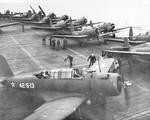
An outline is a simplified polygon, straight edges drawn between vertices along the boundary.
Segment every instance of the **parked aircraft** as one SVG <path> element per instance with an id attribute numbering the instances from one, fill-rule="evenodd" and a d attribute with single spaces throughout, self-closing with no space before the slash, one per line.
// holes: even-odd
<path id="1" fill-rule="evenodd" d="M 6 10 L 4 14 L 0 12 L 0 18 L 4 18 L 2 19 L 6 18 L 10 19 L 14 16 L 19 15 L 22 13 L 14 12 L 10 12 L 10 10 Z"/>
<path id="2" fill-rule="evenodd" d="M 150 42 L 150 31 L 148 31 L 144 34 L 140 33 L 139 35 L 135 36 L 133 34 L 133 29 L 134 28 L 130 27 L 129 36 L 129 40 L 136 41 Z"/>
<path id="3" fill-rule="evenodd" d="M 31 29 L 42 30 L 47 30 L 52 31 L 53 29 L 54 34 L 62 34 L 60 35 L 64 34 L 62 35 L 68 34 L 66 35 L 70 34 L 70 28 L 71 30 L 70 23 L 71 20 L 62 21 L 58 22 L 55 24 L 54 25 L 51 19 L 49 19 L 49 26 L 32 26 Z M 79 26 L 74 26 L 75 30 L 77 30 L 81 29 L 82 26 L 83 26 L 85 25 L 81 25 Z M 100 22 L 95 23 L 91 23 L 93 22 L 91 20 L 89 24 L 90 24 L 94 25 L 92 24 L 97 24 Z"/>
<path id="4" fill-rule="evenodd" d="M 74 26 L 85 25 L 86 24 L 88 20 L 84 17 L 80 19 L 76 19 L 72 20 L 73 27 Z"/>
<path id="5" fill-rule="evenodd" d="M 144 59 L 146 57 L 149 62 L 150 58 L 149 60 L 150 52 L 150 42 L 145 43 L 135 46 L 134 47 L 129 44 L 129 39 L 128 38 L 124 38 L 124 43 L 123 47 L 111 47 L 111 49 L 109 50 L 104 50 L 105 52 L 116 53 L 120 54 L 124 55 L 122 54 L 135 55 L 141 55 L 142 56 L 141 59 Z"/>
<path id="6" fill-rule="evenodd" d="M 10 10 L 6 10 L 4 14 L 0 13 L 0 18 L 9 18 L 9 17 L 11 14 Z"/>
<path id="7" fill-rule="evenodd" d="M 122 30 L 130 27 L 124 27 L 115 29 L 115 24 L 113 23 L 104 23 L 101 25 L 96 26 L 94 27 L 98 28 L 101 33 L 104 33 L 117 31 Z M 114 35 L 114 37 L 115 37 L 115 36 Z"/>
<path id="8" fill-rule="evenodd" d="M 51 18 L 51 22 L 54 24 L 55 23 L 56 24 L 58 22 L 63 20 L 64 21 L 65 21 L 69 18 L 68 15 L 63 15 L 60 17 L 56 17 L 56 14 L 54 13 L 49 13 L 46 17 L 46 15 L 42 8 L 39 6 L 40 9 L 43 14 L 44 15 L 45 15 L 42 19 L 37 22 L 38 21 L 31 21 L 33 22 L 29 21 L 20 21 L 23 23 L 27 24 L 40 25 L 45 25 L 49 26 L 50 22 L 50 20 Z"/>
<path id="9" fill-rule="evenodd" d="M 104 53 L 108 53 L 108 57 L 112 57 L 114 56 L 128 61 L 129 69 L 130 73 L 131 71 L 131 67 L 133 64 L 132 60 L 133 61 L 138 61 L 139 63 L 139 61 L 145 64 L 145 63 L 148 64 L 150 63 L 150 42 L 145 43 L 138 45 L 134 47 L 129 44 L 128 39 L 129 38 L 125 38 L 124 42 L 124 46 L 122 47 L 111 47 L 111 49 L 107 49 L 103 50 Z"/>
<path id="10" fill-rule="evenodd" d="M 44 30 L 65 30 L 69 29 L 68 26 L 70 25 L 68 20 L 66 21 L 62 21 L 55 23 L 57 24 L 52 24 L 52 20 L 50 18 L 49 21 L 49 26 L 42 26 L 44 27 L 40 26 L 32 26 L 31 29 L 35 29 Z M 43 23 L 42 22 L 42 24 L 43 24 Z"/>
<path id="11" fill-rule="evenodd" d="M 40 10 L 37 14 L 35 11 L 30 4 L 30 8 L 32 9 L 33 13 L 33 15 L 29 18 L 23 18 L 18 21 L 40 21 L 44 16 L 45 18 L 45 13 L 42 13 L 44 12 Z"/>
<path id="12" fill-rule="evenodd" d="M 105 42 L 118 42 L 123 43 L 124 42 L 124 38 L 127 38 L 125 37 L 115 37 L 115 36 L 113 33 L 112 35 L 104 37 L 103 38 Z M 147 42 L 142 40 L 142 39 L 138 41 L 136 41 L 132 39 L 130 39 L 130 37 L 129 38 L 129 43 L 131 44 L 135 44 L 133 45 L 137 44 L 141 44 Z M 124 27 L 123 29 L 130 28 L 129 31 L 129 35 L 130 36 L 133 35 L 132 33 L 134 32 L 130 29 L 133 27 Z M 120 30 L 118 29 L 114 31 Z M 123 28 L 119 28 L 121 29 Z M 132 38 L 133 38 L 133 37 L 132 36 Z"/>
<path id="13" fill-rule="evenodd" d="M 104 33 L 100 33 L 98 28 L 94 28 L 90 27 L 91 28 L 85 28 L 79 31 L 75 31 L 74 28 L 73 23 L 72 25 L 72 20 L 70 20 L 71 24 L 71 30 L 70 34 L 66 35 L 52 35 L 50 36 L 61 38 L 72 38 L 79 39 L 83 38 L 86 40 L 83 40 L 82 45 L 84 45 L 84 44 L 87 40 L 87 38 L 93 39 L 91 38 L 97 38 L 100 43 L 101 43 L 105 42 L 102 40 L 105 40 L 101 37 L 106 36 L 114 33 L 116 32 Z"/>
<path id="14" fill-rule="evenodd" d="M 39 118 L 42 119 L 57 120 L 61 120 L 65 118 L 74 112 L 79 109 L 79 107 L 83 102 L 90 99 L 92 104 L 92 99 L 89 98 L 94 97 L 98 104 L 99 102 L 100 104 L 100 99 L 104 96 L 116 96 L 120 94 L 122 90 L 122 82 L 123 82 L 120 75 L 116 73 L 112 73 L 108 72 L 111 67 L 112 64 L 113 64 L 114 60 L 113 58 L 101 61 L 101 65 L 106 66 L 104 73 L 102 68 L 101 67 L 102 72 L 96 72 L 90 69 L 82 72 L 82 74 L 76 69 L 71 68 L 67 69 L 58 69 L 40 72 L 40 73 L 25 75 L 14 75 L 7 62 L 5 58 L 1 55 L 0 56 L 0 76 L 1 84 L 5 86 L 7 89 L 11 88 L 25 91 L 29 91 L 41 96 L 45 101 L 39 108 L 34 111 L 34 113 L 24 119 L 27 120 L 34 120 Z M 110 64 L 107 68 L 108 63 L 112 63 Z"/>
<path id="15" fill-rule="evenodd" d="M 66 21 L 67 19 L 68 21 L 69 17 L 68 15 L 62 15 L 61 17 L 57 17 L 54 13 L 50 13 L 49 15 L 50 16 L 45 18 L 51 18 L 53 23 L 56 23 L 62 20 Z M 46 15 L 42 8 L 41 7 L 40 5 L 39 8 L 45 15 L 46 17 Z"/>
<path id="16" fill-rule="evenodd" d="M 13 18 L 11 19 L 15 19 L 19 20 L 20 19 L 21 20 L 23 18 L 30 18 L 32 15 L 33 14 L 31 10 L 26 11 L 28 12 L 20 13 L 20 12 L 16 15 L 10 16 Z"/>

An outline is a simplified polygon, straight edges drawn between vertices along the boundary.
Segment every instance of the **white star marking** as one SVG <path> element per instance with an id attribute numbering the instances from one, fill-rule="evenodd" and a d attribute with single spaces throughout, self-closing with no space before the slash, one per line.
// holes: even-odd
<path id="1" fill-rule="evenodd" d="M 15 87 L 15 82 L 11 81 L 12 88 L 13 87 Z"/>

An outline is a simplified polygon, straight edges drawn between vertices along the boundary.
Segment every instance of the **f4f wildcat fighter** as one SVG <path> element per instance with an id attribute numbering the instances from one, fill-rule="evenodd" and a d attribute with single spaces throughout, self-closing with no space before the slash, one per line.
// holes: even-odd
<path id="1" fill-rule="evenodd" d="M 29 91 L 41 96 L 45 101 L 39 108 L 34 111 L 34 113 L 24 119 L 27 120 L 35 120 L 40 118 L 40 120 L 48 119 L 49 120 L 61 120 L 65 118 L 74 112 L 79 109 L 80 105 L 85 101 L 90 99 L 92 96 L 98 102 L 96 103 L 100 103 L 100 99 L 105 96 L 116 96 L 120 94 L 122 90 L 122 80 L 120 75 L 116 73 L 112 73 L 108 71 L 113 63 L 114 59 L 112 58 L 105 61 L 105 60 L 101 62 L 101 65 L 106 65 L 106 67 L 103 72 L 103 68 L 101 68 L 102 71 L 100 72 L 93 71 L 89 69 L 89 71 L 84 71 L 81 73 L 76 69 L 71 68 L 67 69 L 55 69 L 34 74 L 22 75 L 14 75 L 9 66 L 5 58 L 1 55 L 0 56 L 0 67 L 1 65 L 0 71 L 1 69 L 0 76 L 1 84 L 5 86 L 7 88 L 12 88 L 25 91 Z M 107 61 L 111 64 L 107 67 Z M 104 104 L 106 103 L 105 101 Z"/>

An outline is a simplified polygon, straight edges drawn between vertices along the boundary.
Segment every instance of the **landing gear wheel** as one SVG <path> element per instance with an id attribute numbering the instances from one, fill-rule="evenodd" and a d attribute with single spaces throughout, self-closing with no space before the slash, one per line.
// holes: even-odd
<path id="1" fill-rule="evenodd" d="M 99 95 L 99 101 L 101 106 L 105 106 L 106 104 L 106 99 L 103 95 Z"/>
<path id="2" fill-rule="evenodd" d="M 91 101 L 92 105 L 96 107 L 97 106 L 103 106 L 103 108 L 106 104 L 106 100 L 104 96 L 102 95 L 97 95 L 97 97 L 92 98 Z"/>
<path id="3" fill-rule="evenodd" d="M 117 36 L 113 33 L 112 36 L 114 38 Z"/>

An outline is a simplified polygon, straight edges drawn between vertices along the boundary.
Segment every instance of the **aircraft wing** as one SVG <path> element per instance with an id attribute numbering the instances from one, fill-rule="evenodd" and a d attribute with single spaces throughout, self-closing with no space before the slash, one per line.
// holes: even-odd
<path id="1" fill-rule="evenodd" d="M 103 59 L 99 61 L 99 64 L 98 62 L 94 63 L 95 64 L 90 67 L 90 71 L 94 71 L 99 72 L 99 71 L 105 73 L 107 73 L 112 65 L 114 61 L 114 58 L 110 58 L 106 59 Z M 99 67 L 100 65 L 100 69 Z M 98 61 L 98 60 L 97 59 L 97 61 Z"/>
<path id="2" fill-rule="evenodd" d="M 0 25 L 0 28 L 10 26 L 21 24 L 19 22 L 15 22 L 13 23 L 8 24 Z"/>
<path id="3" fill-rule="evenodd" d="M 44 30 L 60 30 L 64 28 L 60 27 L 40 27 L 34 26 L 32 27 L 31 28 L 31 29 L 35 29 Z"/>
<path id="4" fill-rule="evenodd" d="M 104 52 L 111 53 L 122 54 L 135 55 L 149 55 L 150 57 L 150 52 L 138 52 L 126 51 L 122 51 L 108 50 L 103 50 Z"/>
<path id="5" fill-rule="evenodd" d="M 28 24 L 41 25 L 46 23 L 40 23 L 37 21 L 30 20 L 26 19 L 28 20 L 21 21 L 21 23 Z"/>
<path id="6" fill-rule="evenodd" d="M 126 27 L 124 27 L 115 29 L 112 31 L 116 31 L 126 29 L 132 27 L 130 26 Z"/>
<path id="7" fill-rule="evenodd" d="M 81 27 L 87 26 L 91 26 L 92 27 L 90 23 L 82 25 L 74 25 L 76 28 Z M 96 23 L 92 23 L 92 25 L 98 24 L 102 22 L 94 22 Z"/>
<path id="8" fill-rule="evenodd" d="M 43 100 L 44 98 L 46 102 L 34 111 L 35 112 L 23 120 L 38 120 L 36 119 L 41 120 L 62 120 L 64 119 L 77 110 L 78 107 L 84 102 L 85 98 L 85 97 L 81 95 L 77 95 L 73 94 L 73 93 L 69 95 L 64 93 L 65 94 L 58 93 L 54 92 L 56 93 L 49 92 L 47 91 L 46 93 L 42 94 Z"/>
<path id="9" fill-rule="evenodd" d="M 105 38 L 104 37 L 105 41 L 115 42 L 119 42 L 124 43 L 124 40 L 120 38 Z M 146 42 L 144 41 L 133 41 L 129 40 L 129 43 L 132 44 L 141 44 Z"/>
<path id="10" fill-rule="evenodd" d="M 79 39 L 84 38 L 88 38 L 90 36 L 88 35 L 50 35 L 57 38 L 75 38 Z"/>

